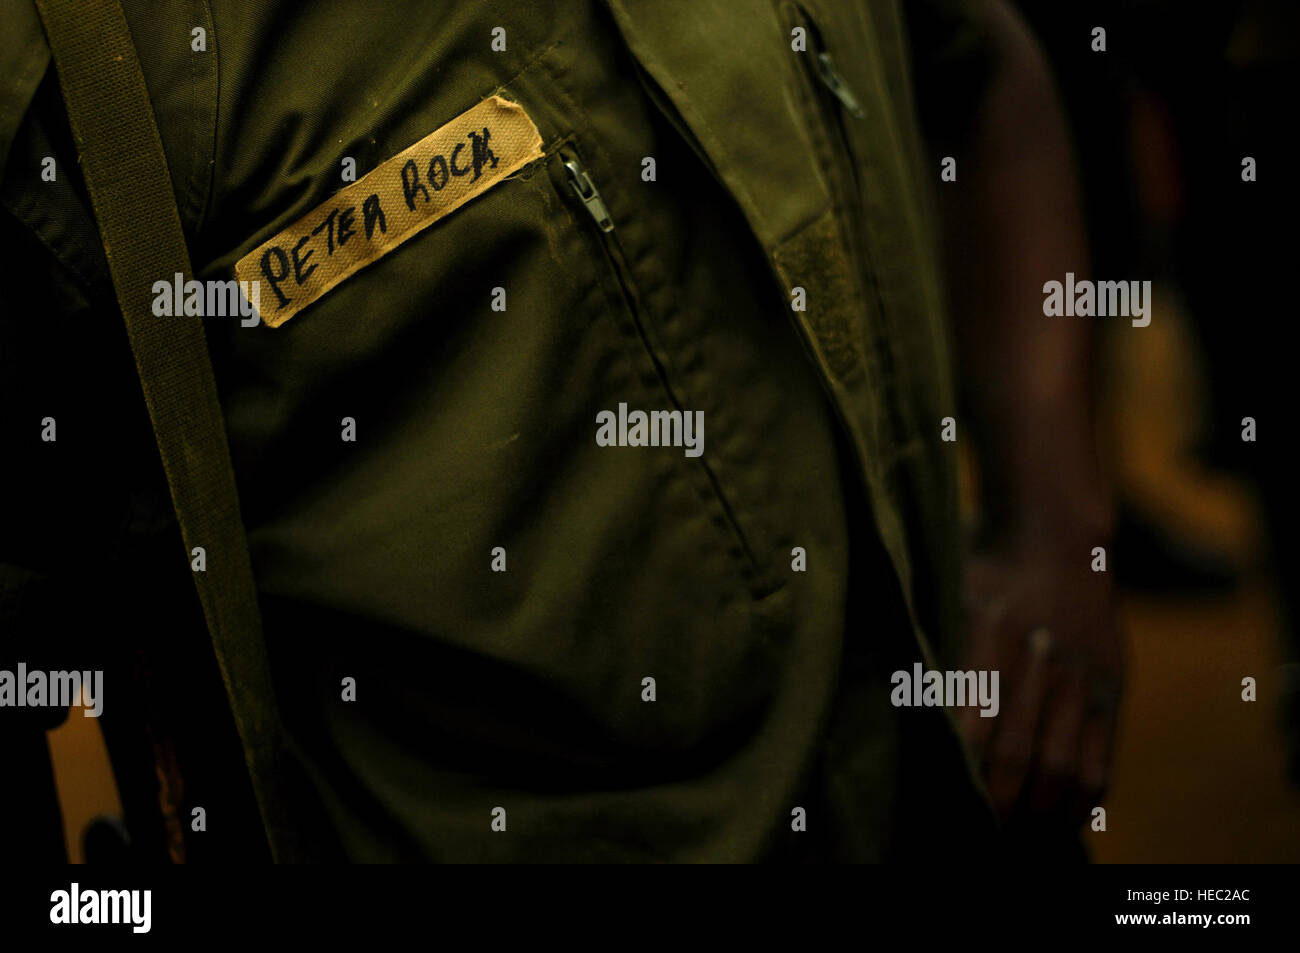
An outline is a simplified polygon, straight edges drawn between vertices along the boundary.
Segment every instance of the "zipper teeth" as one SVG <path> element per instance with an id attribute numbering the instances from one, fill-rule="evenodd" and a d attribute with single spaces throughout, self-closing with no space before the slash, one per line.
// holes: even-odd
<path id="1" fill-rule="evenodd" d="M 857 97 L 838 71 L 824 41 L 820 28 L 808 12 L 799 6 L 808 29 L 810 39 L 815 48 L 813 71 L 818 81 L 856 118 L 864 118 L 865 114 Z M 859 200 L 862 187 L 856 163 L 852 160 L 849 139 L 842 112 L 833 108 L 828 111 L 835 114 L 827 116 L 828 131 L 835 135 L 848 158 L 847 162 L 840 163 L 832 156 L 830 165 L 847 164 Z M 814 90 L 813 100 L 815 109 L 819 98 Z M 836 152 L 834 142 L 829 142 L 832 153 Z"/>
<path id="2" fill-rule="evenodd" d="M 828 154 L 822 161 L 823 169 L 828 175 L 833 189 L 837 180 L 841 181 L 840 191 L 851 189 L 843 208 L 836 217 L 846 232 L 845 239 L 859 246 L 869 270 L 870 256 L 865 244 L 865 229 L 860 222 L 863 187 L 859 171 L 853 159 L 842 111 L 826 100 L 816 87 L 818 83 L 829 90 L 841 104 L 845 99 L 826 77 L 823 67 L 830 59 L 817 24 L 807 12 L 803 10 L 803 18 L 808 27 L 809 37 L 815 48 L 813 73 L 817 82 L 809 84 L 811 106 L 816 114 L 820 114 L 821 122 L 814 114 L 811 131 L 822 140 Z M 834 73 L 842 92 L 856 103 L 856 98 Z M 847 167 L 847 182 L 841 173 Z M 862 279 L 864 286 L 868 281 L 864 275 Z M 856 204 L 858 213 L 853 212 Z"/>
<path id="3" fill-rule="evenodd" d="M 861 205 L 865 186 L 858 164 L 852 160 L 851 138 L 849 128 L 842 111 L 838 111 L 831 121 L 848 158 L 847 163 L 855 191 L 854 200 L 859 203 L 858 214 L 851 217 L 851 224 L 857 227 L 857 239 L 865 265 L 862 275 L 863 286 L 875 308 L 876 316 L 869 330 L 880 342 L 876 350 L 878 358 L 882 363 L 891 399 L 898 384 L 898 362 L 893 340 L 884 327 L 886 308 L 874 270 L 865 207 Z M 901 424 L 897 400 L 886 399 L 884 410 L 895 439 L 908 429 Z M 823 62 L 832 68 L 830 58 L 818 34 L 819 62 Z M 856 103 L 856 98 L 836 73 L 837 79 L 849 97 Z M 860 119 L 863 114 L 859 111 L 854 114 Z"/>
<path id="4" fill-rule="evenodd" d="M 651 360 L 661 386 L 673 408 L 683 414 L 688 413 L 672 386 L 666 369 L 652 343 L 641 316 L 623 249 L 597 189 L 576 151 L 566 146 L 558 154 L 568 173 L 571 188 L 602 232 L 599 242 L 615 274 L 626 309 L 636 329 L 644 350 Z M 699 461 L 712 488 L 714 499 L 718 502 L 742 552 L 754 581 L 761 581 L 764 576 L 748 538 L 741 528 L 739 521 L 712 466 L 701 456 Z M 593 197 L 604 218 L 593 207 Z M 591 188 L 584 194 L 583 182 Z"/>
<path id="5" fill-rule="evenodd" d="M 602 232 L 600 244 L 615 273 L 626 308 L 664 389 L 675 409 L 686 412 L 670 384 L 667 372 L 651 342 L 650 338 L 641 318 L 629 272 L 625 264 L 625 257 L 613 223 L 606 210 L 604 221 L 600 218 L 590 202 L 590 197 L 585 197 L 571 176 L 575 174 L 583 178 L 591 187 L 592 193 L 600 203 L 599 208 L 604 209 L 603 200 L 599 200 L 599 192 L 587 173 L 585 166 L 575 152 L 566 149 L 561 151 L 561 159 L 570 174 L 570 186 Z"/>
<path id="6" fill-rule="evenodd" d="M 875 318 L 868 317 L 867 332 L 879 342 L 874 349 L 889 389 L 880 411 L 882 415 L 881 424 L 888 427 L 894 440 L 907 430 L 901 419 L 897 401 L 892 398 L 898 385 L 897 357 L 892 340 L 883 327 L 886 313 L 884 301 L 874 272 L 865 209 L 861 204 L 865 186 L 857 164 L 853 159 L 848 125 L 843 112 L 832 105 L 827 116 L 828 138 L 832 154 L 827 171 L 834 176 L 834 166 L 847 166 L 853 192 L 850 197 L 857 206 L 856 214 L 850 209 L 845 209 L 843 217 L 859 248 L 864 264 L 859 276 L 863 290 L 875 311 Z M 811 38 L 816 47 L 817 74 L 827 88 L 857 119 L 864 116 L 856 97 L 835 68 L 816 21 L 804 10 Z M 836 139 L 845 156 L 844 161 L 837 161 L 835 143 Z"/>
<path id="7" fill-rule="evenodd" d="M 865 209 L 861 206 L 864 184 L 851 152 L 847 125 L 842 111 L 826 101 L 816 86 L 823 86 L 858 119 L 866 117 L 858 100 L 836 69 L 817 22 L 802 4 L 795 3 L 814 49 L 813 62 L 808 90 L 813 110 L 822 116 L 822 122 L 813 121 L 814 132 L 822 141 L 830 154 L 822 162 L 824 171 L 835 181 L 841 167 L 847 166 L 850 205 L 857 203 L 858 213 L 847 207 L 835 216 L 841 228 L 846 229 L 845 239 L 858 246 L 864 265 L 863 269 L 853 269 L 863 293 L 883 319 L 883 302 L 872 273 L 872 256 L 866 239 Z M 813 364 L 817 369 L 833 411 L 845 433 L 850 436 L 847 442 L 863 473 L 873 472 L 872 463 L 852 435 L 856 430 L 836 395 L 834 382 L 820 366 L 810 342 L 800 333 L 801 341 L 814 357 Z M 867 334 L 878 335 L 873 323 L 868 315 Z M 885 357 L 892 363 L 892 354 Z"/>

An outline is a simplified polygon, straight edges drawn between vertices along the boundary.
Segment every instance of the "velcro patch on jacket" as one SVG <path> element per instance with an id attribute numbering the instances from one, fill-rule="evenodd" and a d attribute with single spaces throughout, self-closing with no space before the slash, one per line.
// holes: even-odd
<path id="1" fill-rule="evenodd" d="M 540 132 L 521 105 L 493 95 L 388 160 L 239 260 L 234 269 L 238 281 L 258 281 L 263 323 L 275 328 L 281 325 L 344 280 L 543 154 Z"/>

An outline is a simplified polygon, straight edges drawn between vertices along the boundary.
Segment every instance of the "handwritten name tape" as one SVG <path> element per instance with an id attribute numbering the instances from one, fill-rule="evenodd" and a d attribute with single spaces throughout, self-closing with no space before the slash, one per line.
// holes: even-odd
<path id="1" fill-rule="evenodd" d="M 234 269 L 239 281 L 262 281 L 263 322 L 271 327 L 278 327 L 346 279 L 535 159 L 542 158 L 541 135 L 521 105 L 493 95 L 385 162 L 239 260 Z"/>

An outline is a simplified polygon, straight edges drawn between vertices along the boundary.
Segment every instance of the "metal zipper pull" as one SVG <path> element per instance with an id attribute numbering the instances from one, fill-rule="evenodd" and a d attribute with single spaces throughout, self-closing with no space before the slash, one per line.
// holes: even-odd
<path id="1" fill-rule="evenodd" d="M 818 74 L 822 81 L 828 88 L 842 103 L 855 118 L 864 118 L 864 113 L 857 99 L 843 79 L 835 66 L 830 54 L 826 52 L 817 53 Z"/>
<path id="2" fill-rule="evenodd" d="M 584 167 L 576 156 L 562 154 L 561 159 L 568 172 L 571 187 L 582 201 L 587 210 L 602 231 L 607 232 L 613 231 L 614 225 L 599 193 Z"/>

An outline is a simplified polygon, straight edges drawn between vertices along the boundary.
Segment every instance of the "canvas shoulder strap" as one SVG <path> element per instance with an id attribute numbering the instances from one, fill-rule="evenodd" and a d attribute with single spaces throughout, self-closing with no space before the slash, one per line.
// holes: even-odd
<path id="1" fill-rule="evenodd" d="M 193 274 L 163 149 L 131 35 L 118 0 L 36 0 L 58 75 L 83 174 L 126 327 L 187 554 L 202 546 L 207 568 L 193 575 L 275 859 L 294 860 L 297 852 L 282 787 L 284 743 L 262 633 L 256 592 L 221 410 L 201 319 L 154 316 L 152 284 L 181 272 L 187 281 Z"/>

